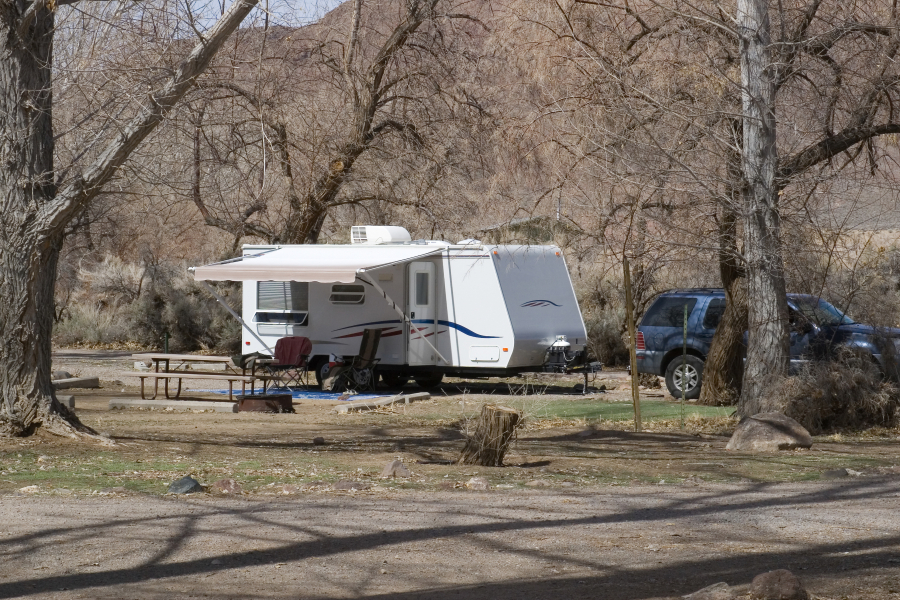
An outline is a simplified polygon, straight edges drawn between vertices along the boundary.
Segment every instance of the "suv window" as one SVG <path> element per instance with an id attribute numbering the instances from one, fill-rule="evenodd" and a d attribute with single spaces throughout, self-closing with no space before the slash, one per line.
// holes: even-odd
<path id="1" fill-rule="evenodd" d="M 688 316 L 692 312 L 697 300 L 696 298 L 672 297 L 662 297 L 655 302 L 648 311 L 641 323 L 642 327 L 648 326 L 653 327 L 674 327 L 683 328 L 684 324 L 684 307 L 687 305 Z"/>
<path id="2" fill-rule="evenodd" d="M 704 317 L 702 326 L 706 329 L 716 329 L 724 313 L 726 302 L 724 298 L 713 298 L 709 303 Z"/>

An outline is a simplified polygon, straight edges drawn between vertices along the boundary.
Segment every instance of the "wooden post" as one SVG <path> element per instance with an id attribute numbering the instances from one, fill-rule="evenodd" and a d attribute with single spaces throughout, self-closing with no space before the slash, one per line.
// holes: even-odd
<path id="1" fill-rule="evenodd" d="M 632 387 L 632 391 L 635 420 L 635 431 L 640 433 L 641 429 L 640 397 L 639 394 L 639 378 L 637 370 L 636 343 L 636 337 L 634 315 L 634 308 L 629 263 L 627 257 L 623 257 L 624 276 L 625 282 L 626 310 L 626 322 L 629 336 L 630 346 L 630 356 Z"/>

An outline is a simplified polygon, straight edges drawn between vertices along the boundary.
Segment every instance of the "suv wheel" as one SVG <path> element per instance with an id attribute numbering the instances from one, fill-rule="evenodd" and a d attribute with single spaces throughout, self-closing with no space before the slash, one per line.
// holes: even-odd
<path id="1" fill-rule="evenodd" d="M 704 362 L 695 356 L 688 355 L 683 365 L 682 357 L 678 356 L 671 360 L 666 369 L 665 378 L 666 385 L 670 394 L 677 399 L 681 397 L 682 391 L 682 381 L 684 381 L 685 389 L 685 399 L 697 399 L 700 395 Z M 684 373 L 681 372 L 684 365 Z"/>

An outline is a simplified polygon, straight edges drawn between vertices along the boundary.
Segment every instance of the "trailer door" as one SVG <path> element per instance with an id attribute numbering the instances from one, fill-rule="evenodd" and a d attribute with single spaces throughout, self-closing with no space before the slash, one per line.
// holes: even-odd
<path id="1" fill-rule="evenodd" d="M 424 339 L 428 337 L 431 344 L 438 345 L 434 333 L 436 329 L 435 268 L 434 264 L 430 262 L 411 262 L 408 267 L 408 310 L 412 325 L 408 327 L 407 361 L 408 365 L 431 365 L 436 364 L 435 352 Z"/>

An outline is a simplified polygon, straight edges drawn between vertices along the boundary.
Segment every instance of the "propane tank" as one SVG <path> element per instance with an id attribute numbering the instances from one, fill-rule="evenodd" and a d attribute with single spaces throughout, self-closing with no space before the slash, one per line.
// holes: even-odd
<path id="1" fill-rule="evenodd" d="M 552 372 L 565 372 L 567 364 L 570 360 L 568 353 L 571 346 L 565 335 L 557 335 L 554 341 L 548 349 L 544 364 L 544 370 Z"/>

